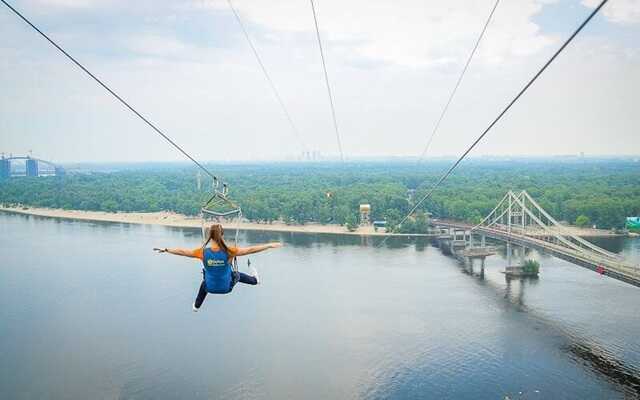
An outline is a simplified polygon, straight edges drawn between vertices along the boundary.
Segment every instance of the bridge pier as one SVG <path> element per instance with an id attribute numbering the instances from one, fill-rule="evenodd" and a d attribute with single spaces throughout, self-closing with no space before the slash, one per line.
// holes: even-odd
<path id="1" fill-rule="evenodd" d="M 445 255 L 450 255 L 452 254 L 451 243 L 451 237 L 447 235 L 440 235 L 438 239 L 438 246 Z"/>
<path id="2" fill-rule="evenodd" d="M 464 263 L 467 268 L 468 268 L 470 273 L 472 274 L 474 273 L 474 269 L 476 262 L 476 260 L 480 260 L 480 276 L 484 276 L 485 266 L 485 262 L 486 256 L 474 256 L 470 257 L 468 256 L 464 256 Z"/>
<path id="3" fill-rule="evenodd" d="M 515 259 L 515 264 L 520 264 L 524 261 L 525 253 L 525 247 L 514 244 L 510 241 L 506 241 L 506 248 L 507 264 L 510 265 L 512 264 L 512 260 Z"/>
<path id="4" fill-rule="evenodd" d="M 465 265 L 469 266 L 470 271 L 473 275 L 476 260 L 480 260 L 480 276 L 484 278 L 485 264 L 486 257 L 496 254 L 495 248 L 481 247 L 469 247 L 461 252 L 460 256 L 464 258 Z"/>
<path id="5" fill-rule="evenodd" d="M 486 239 L 485 235 L 481 235 L 481 239 L 482 247 L 473 246 L 473 232 L 468 227 L 460 228 L 448 226 L 449 227 L 438 227 L 440 234 L 437 238 L 437 242 L 443 254 L 453 256 L 473 275 L 474 271 L 476 260 L 480 260 L 480 277 L 484 276 L 486 257 L 496 254 L 495 248 L 486 247 Z"/>

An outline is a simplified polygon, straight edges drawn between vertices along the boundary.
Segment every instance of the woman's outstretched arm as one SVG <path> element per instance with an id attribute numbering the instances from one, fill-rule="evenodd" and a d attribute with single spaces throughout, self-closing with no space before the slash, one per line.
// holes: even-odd
<path id="1" fill-rule="evenodd" d="M 182 256 L 196 258 L 200 258 L 200 255 L 198 251 L 200 249 L 194 249 L 172 248 L 154 248 L 153 250 L 158 252 L 161 253 L 168 253 L 170 254 Z"/>
<path id="2" fill-rule="evenodd" d="M 238 248 L 235 251 L 233 255 L 236 256 L 242 256 L 246 255 L 253 254 L 264 251 L 268 249 L 273 249 L 283 247 L 282 243 L 276 242 L 271 243 L 246 247 Z"/>

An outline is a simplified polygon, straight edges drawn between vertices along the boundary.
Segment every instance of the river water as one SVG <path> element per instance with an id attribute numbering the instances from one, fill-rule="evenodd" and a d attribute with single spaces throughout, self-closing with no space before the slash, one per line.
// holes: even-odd
<path id="1" fill-rule="evenodd" d="M 190 311 L 201 277 L 197 260 L 152 253 L 151 247 L 198 247 L 199 231 L 161 227 L 65 221 L 0 213 L 0 399 L 62 398 L 185 399 L 309 398 L 420 399 L 632 399 L 640 395 L 640 290 L 557 259 L 533 253 L 543 264 L 539 280 L 507 281 L 502 273 L 506 260 L 500 255 L 489 258 L 484 276 L 470 272 L 422 239 L 390 239 L 383 248 L 374 247 L 378 239 L 322 235 L 247 232 L 242 235 L 244 244 L 282 240 L 285 248 L 252 256 L 252 264 L 258 267 L 264 284 L 256 287 L 238 285 L 230 296 L 210 295 L 199 313 Z M 640 263 L 640 240 L 614 239 L 602 244 Z"/>

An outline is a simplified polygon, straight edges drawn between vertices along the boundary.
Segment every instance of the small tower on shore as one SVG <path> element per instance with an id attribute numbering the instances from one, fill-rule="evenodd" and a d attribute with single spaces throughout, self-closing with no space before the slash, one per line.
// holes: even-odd
<path id="1" fill-rule="evenodd" d="M 371 208 L 370 204 L 362 204 L 359 206 L 360 216 L 360 224 L 363 225 L 369 225 L 370 223 L 370 214 Z"/>

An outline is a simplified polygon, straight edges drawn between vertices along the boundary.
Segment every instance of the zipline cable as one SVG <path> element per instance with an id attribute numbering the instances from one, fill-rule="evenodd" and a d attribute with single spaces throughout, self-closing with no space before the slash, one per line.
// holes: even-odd
<path id="1" fill-rule="evenodd" d="M 313 0 L 310 0 L 312 10 L 314 19 L 316 34 L 319 47 L 325 80 L 327 90 L 329 99 L 333 122 L 334 128 L 336 135 L 341 161 L 344 162 L 344 156 L 338 127 L 332 93 L 329 81 L 321 38 L 319 28 L 315 7 Z"/>
<path id="2" fill-rule="evenodd" d="M 535 75 L 529 81 L 498 115 L 483 132 L 466 150 L 458 159 L 447 171 L 429 190 L 411 209 L 407 215 L 399 222 L 397 226 L 401 226 L 418 208 L 421 204 L 429 198 L 440 184 L 447 178 L 470 152 L 486 135 L 537 79 L 578 34 L 591 20 L 609 0 L 602 0 L 599 4 L 580 25 Z M 382 246 L 388 238 L 388 236 L 378 245 Z"/>
<path id="3" fill-rule="evenodd" d="M 219 179 L 211 172 L 176 143 L 126 101 L 73 57 L 59 45 L 36 26 L 22 14 L 4 0 L 0 0 L 5 5 L 21 19 L 37 32 L 56 48 L 77 66 L 106 90 L 122 104 L 132 112 L 149 126 L 157 133 L 190 160 L 197 166 L 216 181 Z"/>
<path id="4" fill-rule="evenodd" d="M 233 5 L 231 0 L 227 0 L 229 6 L 235 17 L 262 71 L 277 100 L 283 111 L 289 123 L 294 134 L 299 141 L 304 151 L 308 149 L 308 148 L 292 118 L 286 106 L 263 62 L 253 42 L 250 37 L 242 20 L 239 14 Z"/>
<path id="5" fill-rule="evenodd" d="M 418 160 L 418 162 L 422 161 L 425 156 L 438 129 L 458 89 L 480 43 L 497 8 L 500 0 L 496 0 L 496 1 L 480 33 L 471 52 L 459 77 L 438 119 L 433 129 L 425 147 Z"/>

